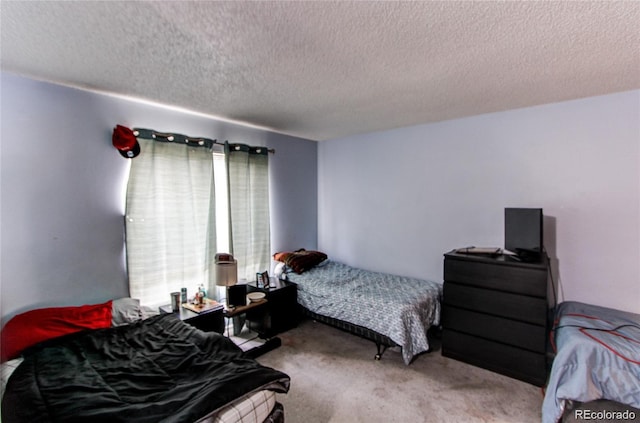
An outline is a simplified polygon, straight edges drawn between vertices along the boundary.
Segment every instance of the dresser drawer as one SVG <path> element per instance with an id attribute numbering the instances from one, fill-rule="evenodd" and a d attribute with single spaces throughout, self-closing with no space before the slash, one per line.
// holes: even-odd
<path id="1" fill-rule="evenodd" d="M 525 296 L 507 292 L 493 290 L 458 284 L 454 282 L 445 281 L 443 291 L 443 303 L 447 305 L 458 307 L 480 312 L 488 313 L 534 324 L 542 325 L 546 325 L 547 303 L 544 298 Z"/>
<path id="2" fill-rule="evenodd" d="M 527 351 L 488 340 L 446 329 L 443 333 L 442 355 L 452 358 L 515 378 L 539 386 L 544 386 L 547 376 L 546 355 L 544 354 Z"/>
<path id="3" fill-rule="evenodd" d="M 547 274 L 546 267 L 534 268 L 489 263 L 450 259 L 445 259 L 444 266 L 444 280 L 468 285 L 543 298 L 547 296 Z"/>
<path id="4" fill-rule="evenodd" d="M 545 326 L 541 326 L 470 311 L 445 305 L 443 308 L 442 321 L 442 325 L 445 330 L 450 329 L 472 335 L 506 344 L 531 351 L 545 353 L 546 349 L 546 330 Z"/>

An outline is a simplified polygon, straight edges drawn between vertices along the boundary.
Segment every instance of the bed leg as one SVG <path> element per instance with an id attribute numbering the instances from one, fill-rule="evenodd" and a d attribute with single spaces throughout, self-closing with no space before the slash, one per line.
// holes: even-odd
<path id="1" fill-rule="evenodd" d="M 387 345 L 383 345 L 380 343 L 376 343 L 377 349 L 377 353 L 374 358 L 375 358 L 376 361 L 379 361 L 386 350 L 387 349 Z"/>

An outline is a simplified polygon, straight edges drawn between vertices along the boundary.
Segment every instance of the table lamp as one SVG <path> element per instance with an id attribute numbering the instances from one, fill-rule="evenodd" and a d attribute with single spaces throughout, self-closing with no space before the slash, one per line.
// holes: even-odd
<path id="1" fill-rule="evenodd" d="M 216 260 L 215 266 L 216 282 L 217 286 L 226 286 L 226 304 L 228 308 L 236 305 L 231 297 L 230 288 L 231 287 L 237 284 L 237 260 L 233 259 L 231 255 L 224 255 L 227 260 Z M 223 256 L 223 255 L 216 255 L 219 256 Z"/>

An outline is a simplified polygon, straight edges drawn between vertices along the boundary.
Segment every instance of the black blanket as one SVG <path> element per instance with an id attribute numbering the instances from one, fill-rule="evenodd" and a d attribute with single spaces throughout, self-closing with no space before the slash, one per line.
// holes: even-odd
<path id="1" fill-rule="evenodd" d="M 206 333 L 185 324 L 172 313 L 151 318 L 132 325 L 84 332 L 63 337 L 41 344 L 29 352 L 9 380 L 2 402 L 2 421 L 6 423 L 25 422 L 193 422 L 244 394 L 260 389 L 268 389 L 278 392 L 288 392 L 290 378 L 284 373 L 262 366 L 254 360 L 243 358 L 241 350 L 227 338 L 216 333 Z"/>

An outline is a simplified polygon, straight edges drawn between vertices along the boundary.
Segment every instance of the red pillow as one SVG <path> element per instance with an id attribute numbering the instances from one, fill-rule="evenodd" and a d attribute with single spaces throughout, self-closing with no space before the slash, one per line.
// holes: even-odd
<path id="1" fill-rule="evenodd" d="M 44 308 L 29 311 L 15 316 L 6 323 L 0 335 L 0 362 L 10 360 L 19 356 L 24 349 L 46 340 L 87 329 L 94 329 L 110 327 L 112 316 L 112 300 L 102 304 L 67 307 Z"/>
<path id="2" fill-rule="evenodd" d="M 296 273 L 300 274 L 316 266 L 328 258 L 325 253 L 318 251 L 300 249 L 293 252 L 283 252 L 275 253 L 273 257 L 276 261 L 284 262 L 288 266 L 292 268 Z"/>

